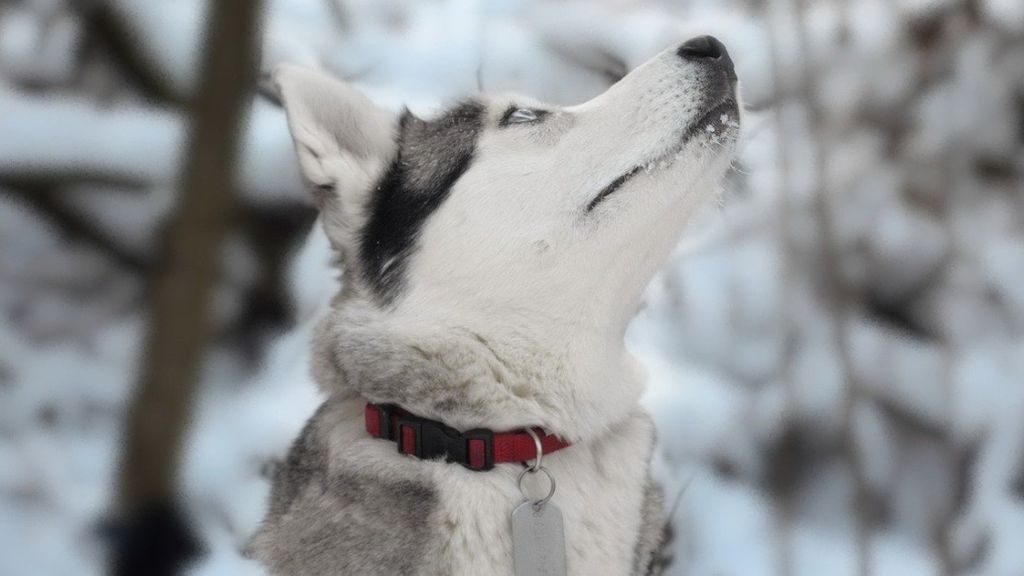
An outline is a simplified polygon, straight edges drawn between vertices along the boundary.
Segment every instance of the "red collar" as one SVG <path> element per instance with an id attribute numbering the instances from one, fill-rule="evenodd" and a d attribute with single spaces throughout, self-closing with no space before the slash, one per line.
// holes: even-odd
<path id="1" fill-rule="evenodd" d="M 480 471 L 490 470 L 497 463 L 524 462 L 536 458 L 536 445 L 530 434 L 523 430 L 499 433 L 486 429 L 476 429 L 465 432 L 460 432 L 440 422 L 413 415 L 394 405 L 381 405 L 367 403 L 364 411 L 366 431 L 374 437 L 398 442 L 398 452 L 424 459 L 444 458 L 450 462 L 456 462 L 472 470 Z M 546 434 L 538 428 L 533 428 L 540 440 L 544 456 L 571 445 L 555 436 Z"/>

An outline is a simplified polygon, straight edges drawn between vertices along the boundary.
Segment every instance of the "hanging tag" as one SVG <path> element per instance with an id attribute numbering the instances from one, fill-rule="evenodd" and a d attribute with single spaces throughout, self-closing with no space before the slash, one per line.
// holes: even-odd
<path id="1" fill-rule="evenodd" d="M 547 502 L 538 506 L 529 500 L 515 508 L 512 514 L 514 568 L 515 576 L 566 576 L 565 542 L 562 513 L 553 503 Z"/>

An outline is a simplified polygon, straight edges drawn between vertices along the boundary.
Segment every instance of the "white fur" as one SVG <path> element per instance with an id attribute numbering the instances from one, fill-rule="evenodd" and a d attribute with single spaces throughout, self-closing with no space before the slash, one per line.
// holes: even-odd
<path id="1" fill-rule="evenodd" d="M 417 460 L 396 454 L 393 444 L 368 437 L 362 425 L 362 401 L 350 400 L 331 407 L 322 424 L 320 433 L 329 443 L 331 469 L 339 471 L 361 472 L 391 479 L 403 478 L 428 482 L 437 487 L 441 506 L 439 522 L 445 529 L 444 539 L 447 543 L 436 573 L 454 576 L 512 576 L 512 545 L 509 527 L 510 512 L 523 500 L 515 484 L 521 467 L 509 464 L 499 465 L 489 473 L 480 473 L 442 462 Z M 650 419 L 635 408 L 633 415 L 615 427 L 615 434 L 595 444 L 563 452 L 545 459 L 545 466 L 557 479 L 556 503 L 563 513 L 568 541 L 567 560 L 573 575 L 630 574 L 635 537 L 641 520 L 639 513 L 650 449 L 652 426 Z M 536 486 L 524 485 L 541 493 L 547 488 L 540 480 Z M 579 473 L 600 468 L 602 473 Z"/>

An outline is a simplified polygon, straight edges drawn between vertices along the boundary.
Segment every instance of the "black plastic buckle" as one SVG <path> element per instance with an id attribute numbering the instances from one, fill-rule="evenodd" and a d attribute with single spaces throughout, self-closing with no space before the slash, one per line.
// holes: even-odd
<path id="1" fill-rule="evenodd" d="M 405 454 L 411 454 L 421 459 L 434 459 L 443 458 L 449 462 L 458 463 L 474 471 L 483 471 L 492 469 L 494 464 L 493 431 L 485 429 L 477 429 L 462 433 L 455 429 L 435 421 L 409 415 L 399 416 L 394 434 L 398 447 L 398 452 Z M 485 459 L 481 467 L 471 466 L 469 458 L 469 440 L 479 440 L 483 442 Z M 406 428 L 414 430 L 414 446 L 408 452 L 403 432 Z"/>

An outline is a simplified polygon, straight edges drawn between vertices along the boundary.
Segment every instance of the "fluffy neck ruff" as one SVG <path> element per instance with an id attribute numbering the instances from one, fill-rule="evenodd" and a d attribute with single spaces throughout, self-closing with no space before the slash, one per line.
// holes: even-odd
<path id="1" fill-rule="evenodd" d="M 577 444 L 600 436 L 635 410 L 646 378 L 642 367 L 626 349 L 621 337 L 592 332 L 551 331 L 550 327 L 492 326 L 486 332 L 477 327 L 458 326 L 438 318 L 398 318 L 351 300 L 337 303 L 319 325 L 314 339 L 313 372 L 318 384 L 328 395 L 345 398 L 359 395 L 374 403 L 393 403 L 426 418 L 442 421 L 457 429 L 487 428 L 498 431 L 537 426 Z"/>

